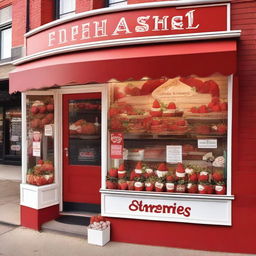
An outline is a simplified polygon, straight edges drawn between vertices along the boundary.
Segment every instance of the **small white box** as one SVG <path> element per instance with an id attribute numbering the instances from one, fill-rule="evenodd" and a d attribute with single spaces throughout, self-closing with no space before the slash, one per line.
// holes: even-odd
<path id="1" fill-rule="evenodd" d="M 109 225 L 106 229 L 102 230 L 98 230 L 90 229 L 88 227 L 88 243 L 91 244 L 103 246 L 110 241 L 110 227 Z"/>

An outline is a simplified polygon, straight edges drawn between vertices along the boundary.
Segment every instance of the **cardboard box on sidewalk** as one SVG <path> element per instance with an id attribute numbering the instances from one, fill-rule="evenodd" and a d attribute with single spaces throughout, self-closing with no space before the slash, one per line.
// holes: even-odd
<path id="1" fill-rule="evenodd" d="M 102 230 L 97 230 L 88 228 L 88 243 L 91 244 L 102 246 L 103 246 L 110 241 L 110 227 L 109 225 L 106 229 Z"/>

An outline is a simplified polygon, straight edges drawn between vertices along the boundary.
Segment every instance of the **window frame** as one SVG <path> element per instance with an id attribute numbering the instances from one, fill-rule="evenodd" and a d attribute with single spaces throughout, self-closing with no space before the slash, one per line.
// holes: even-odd
<path id="1" fill-rule="evenodd" d="M 73 11 L 68 12 L 66 13 L 60 14 L 60 0 L 56 0 L 54 1 L 55 3 L 55 19 L 61 19 L 66 17 L 60 17 L 63 15 L 69 14 L 73 13 L 76 14 L 76 6 L 75 6 L 75 10 Z M 75 4 L 76 5 L 76 1 Z"/>
<path id="2" fill-rule="evenodd" d="M 106 0 L 106 7 L 117 7 L 126 6 L 128 4 L 128 0 L 120 0 L 115 3 L 111 3 L 110 4 L 111 0 Z M 122 4 L 122 3 L 127 3 L 123 5 Z M 119 5 L 120 4 L 122 5 Z"/>

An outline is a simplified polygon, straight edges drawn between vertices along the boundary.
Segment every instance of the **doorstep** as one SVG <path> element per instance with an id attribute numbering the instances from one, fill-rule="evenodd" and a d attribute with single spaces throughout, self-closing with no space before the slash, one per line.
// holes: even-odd
<path id="1" fill-rule="evenodd" d="M 45 223 L 41 226 L 42 231 L 49 231 L 54 232 L 63 233 L 74 236 L 78 236 L 87 237 L 87 226 L 89 225 L 90 217 L 84 213 L 73 213 L 73 214 L 69 212 L 68 214 L 66 213 L 61 213 L 60 217 L 54 220 Z"/>

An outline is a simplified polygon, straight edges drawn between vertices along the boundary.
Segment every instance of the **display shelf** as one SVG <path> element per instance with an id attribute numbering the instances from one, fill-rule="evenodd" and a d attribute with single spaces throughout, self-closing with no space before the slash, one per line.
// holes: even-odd
<path id="1" fill-rule="evenodd" d="M 68 137 L 71 139 L 77 139 L 86 140 L 90 139 L 88 140 L 94 140 L 99 139 L 102 137 L 99 135 L 79 135 L 73 134 Z"/>

